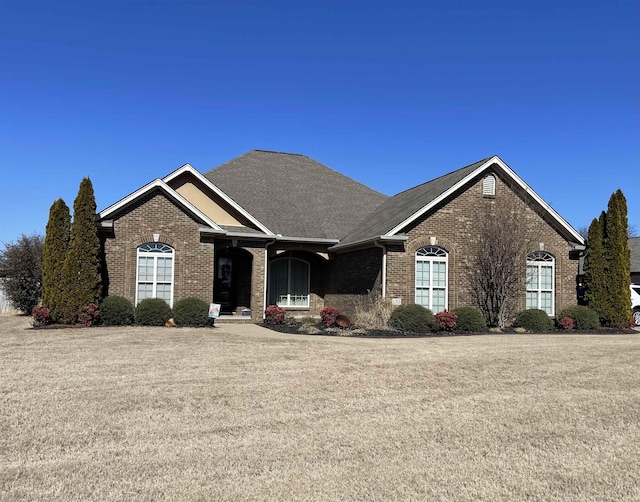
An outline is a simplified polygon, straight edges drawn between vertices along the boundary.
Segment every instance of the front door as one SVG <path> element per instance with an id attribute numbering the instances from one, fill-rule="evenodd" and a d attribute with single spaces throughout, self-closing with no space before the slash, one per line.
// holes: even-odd
<path id="1" fill-rule="evenodd" d="M 214 285 L 214 302 L 220 304 L 222 313 L 229 314 L 236 312 L 240 308 L 250 308 L 251 294 L 251 278 L 252 256 L 250 253 L 239 248 L 228 247 L 217 253 L 215 258 Z"/>

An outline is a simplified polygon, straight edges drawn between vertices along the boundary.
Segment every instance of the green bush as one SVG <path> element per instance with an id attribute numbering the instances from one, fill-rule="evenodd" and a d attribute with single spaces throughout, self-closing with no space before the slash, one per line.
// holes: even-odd
<path id="1" fill-rule="evenodd" d="M 132 303 L 126 298 L 119 296 L 108 296 L 102 300 L 100 306 L 99 321 L 102 325 L 109 326 L 132 325 L 134 320 L 134 308 Z"/>
<path id="2" fill-rule="evenodd" d="M 552 319 L 544 311 L 537 309 L 528 309 L 518 313 L 514 325 L 516 327 L 520 327 L 533 332 L 545 332 L 553 330 L 554 324 Z"/>
<path id="3" fill-rule="evenodd" d="M 212 319 L 208 317 L 209 304 L 203 300 L 191 297 L 189 298 L 185 298 L 176 302 L 173 309 L 173 319 L 178 326 L 200 327 L 209 326 L 212 324 Z"/>
<path id="4" fill-rule="evenodd" d="M 146 298 L 139 303 L 135 309 L 134 316 L 136 324 L 154 326 L 164 326 L 167 321 L 172 317 L 172 311 L 168 304 L 163 300 L 159 298 Z"/>
<path id="5" fill-rule="evenodd" d="M 480 310 L 474 307 L 460 307 L 453 310 L 453 311 L 457 316 L 456 327 L 456 331 L 463 332 L 472 333 L 487 332 L 487 327 L 486 322 Z"/>
<path id="6" fill-rule="evenodd" d="M 557 317 L 557 319 L 561 319 L 565 317 L 570 317 L 573 321 L 574 325 L 574 329 L 581 330 L 599 329 L 601 325 L 599 315 L 596 311 L 586 306 L 580 305 L 575 305 L 564 308 Z"/>
<path id="7" fill-rule="evenodd" d="M 429 309 L 417 304 L 408 304 L 399 306 L 393 310 L 389 322 L 390 327 L 406 332 L 424 333 L 435 332 L 437 327 L 434 315 Z"/>

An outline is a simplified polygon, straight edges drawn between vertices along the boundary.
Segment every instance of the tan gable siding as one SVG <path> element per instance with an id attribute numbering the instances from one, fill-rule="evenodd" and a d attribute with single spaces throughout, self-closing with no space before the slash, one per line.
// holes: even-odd
<path id="1" fill-rule="evenodd" d="M 193 183 L 187 182 L 177 188 L 176 191 L 201 211 L 218 225 L 243 226 L 239 221 Z"/>
<path id="2" fill-rule="evenodd" d="M 185 297 L 197 297 L 208 302 L 212 300 L 213 282 L 213 244 L 200 242 L 199 223 L 186 214 L 162 193 L 156 190 L 146 195 L 125 213 L 114 218 L 113 235 L 104 237 L 104 249 L 108 280 L 108 294 L 123 296 L 135 302 L 137 247 L 146 242 L 153 242 L 155 234 L 159 234 L 159 241 L 172 246 L 175 250 L 174 295 L 174 302 Z"/>
<path id="3" fill-rule="evenodd" d="M 392 298 L 401 298 L 403 303 L 414 303 L 415 254 L 416 250 L 431 243 L 431 238 L 435 237 L 437 245 L 447 250 L 449 254 L 449 289 L 448 306 L 450 310 L 460 306 L 472 305 L 467 279 L 466 267 L 468 258 L 473 253 L 472 244 L 478 238 L 476 229 L 483 212 L 482 207 L 488 204 L 498 204 L 512 198 L 521 208 L 521 217 L 524 224 L 531 225 L 540 236 L 540 242 L 544 242 L 544 249 L 556 258 L 556 300 L 555 311 L 576 303 L 575 280 L 578 262 L 569 259 L 568 246 L 566 241 L 536 213 L 521 200 L 501 178 L 496 176 L 496 197 L 482 197 L 482 179 L 479 179 L 448 203 L 434 212 L 419 219 L 407 233 L 408 237 L 405 250 L 389 248 L 387 258 L 387 297 Z M 519 301 L 519 308 L 524 309 L 524 290 Z M 540 245 L 536 244 L 531 252 L 538 250 Z"/>

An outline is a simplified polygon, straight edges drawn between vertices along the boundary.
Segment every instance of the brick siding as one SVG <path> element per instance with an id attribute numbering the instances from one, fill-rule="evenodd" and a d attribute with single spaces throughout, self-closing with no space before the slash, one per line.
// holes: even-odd
<path id="1" fill-rule="evenodd" d="M 567 242 L 538 214 L 521 199 L 504 180 L 496 176 L 496 197 L 483 197 L 482 192 L 482 179 L 479 179 L 445 205 L 418 220 L 407 233 L 406 251 L 389 248 L 387 256 L 387 298 L 401 298 L 403 304 L 415 302 L 415 253 L 421 247 L 431 245 L 433 237 L 436 245 L 448 251 L 449 271 L 448 309 L 473 305 L 468 284 L 467 260 L 474 254 L 473 243 L 478 240 L 477 228 L 484 213 L 483 206 L 514 201 L 520 209 L 520 217 L 544 245 L 544 250 L 555 257 L 555 312 L 566 306 L 576 304 L 576 276 L 578 269 L 578 260 L 570 260 Z M 518 309 L 524 309 L 525 305 L 525 290 L 518 299 Z M 539 251 L 539 242 L 529 251 Z"/>

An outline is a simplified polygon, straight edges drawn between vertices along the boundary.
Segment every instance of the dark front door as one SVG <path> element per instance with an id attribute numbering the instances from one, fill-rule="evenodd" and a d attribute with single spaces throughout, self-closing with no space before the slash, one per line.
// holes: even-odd
<path id="1" fill-rule="evenodd" d="M 227 314 L 235 312 L 240 307 L 250 307 L 251 291 L 251 276 L 252 254 L 239 248 L 228 247 L 217 253 L 215 260 L 214 293 L 214 302 L 221 305 L 221 312 Z"/>

